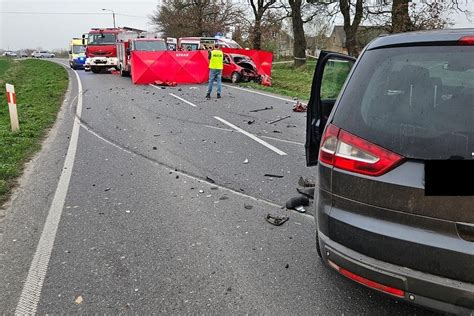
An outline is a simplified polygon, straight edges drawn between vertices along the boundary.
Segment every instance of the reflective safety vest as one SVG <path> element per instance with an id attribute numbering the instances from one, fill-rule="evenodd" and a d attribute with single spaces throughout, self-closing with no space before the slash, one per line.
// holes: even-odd
<path id="1" fill-rule="evenodd" d="M 223 68 L 223 52 L 220 50 L 212 50 L 211 52 L 211 56 L 209 64 L 209 69 L 217 69 L 222 70 Z"/>

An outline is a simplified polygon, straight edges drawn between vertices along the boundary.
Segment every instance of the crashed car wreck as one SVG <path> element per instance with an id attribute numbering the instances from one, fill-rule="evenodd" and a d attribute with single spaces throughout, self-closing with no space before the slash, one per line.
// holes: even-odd
<path id="1" fill-rule="evenodd" d="M 229 80 L 234 83 L 240 82 L 244 82 L 253 81 L 259 83 L 261 82 L 262 78 L 260 74 L 258 74 L 257 68 L 255 64 L 252 59 L 247 56 L 243 55 L 235 54 L 224 54 L 224 66 L 222 74 L 223 79 Z"/>

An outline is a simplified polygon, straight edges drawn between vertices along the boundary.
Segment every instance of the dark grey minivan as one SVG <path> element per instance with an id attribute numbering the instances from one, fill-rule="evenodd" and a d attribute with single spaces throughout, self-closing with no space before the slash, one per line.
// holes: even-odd
<path id="1" fill-rule="evenodd" d="M 318 177 L 315 200 L 317 229 L 317 250 L 325 264 L 349 279 L 399 299 L 442 311 L 470 315 L 474 314 L 474 144 L 474 29 L 463 29 L 398 34 L 378 38 L 368 45 L 357 60 L 342 54 L 322 52 L 317 63 L 308 110 L 307 123 L 306 157 L 308 166 L 318 164 Z"/>

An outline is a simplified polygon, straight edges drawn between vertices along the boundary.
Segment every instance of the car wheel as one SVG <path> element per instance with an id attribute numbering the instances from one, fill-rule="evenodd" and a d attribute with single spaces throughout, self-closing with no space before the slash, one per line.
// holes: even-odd
<path id="1" fill-rule="evenodd" d="M 124 70 L 122 65 L 119 66 L 120 75 L 123 77 L 124 77 L 128 76 L 128 72 Z"/>
<path id="2" fill-rule="evenodd" d="M 91 70 L 93 73 L 97 73 L 96 74 L 101 72 L 101 68 L 99 67 L 93 66 L 92 68 L 91 66 Z"/>
<path id="3" fill-rule="evenodd" d="M 241 75 L 237 72 L 233 72 L 231 76 L 231 82 L 233 83 L 237 83 L 241 81 Z"/>

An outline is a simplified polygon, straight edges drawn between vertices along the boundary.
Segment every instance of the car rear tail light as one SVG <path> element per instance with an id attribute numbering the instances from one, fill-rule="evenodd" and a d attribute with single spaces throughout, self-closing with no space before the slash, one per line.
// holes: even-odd
<path id="1" fill-rule="evenodd" d="M 331 124 L 326 129 L 322 139 L 319 159 L 322 162 L 333 166 L 337 168 L 361 174 L 372 176 L 379 176 L 384 174 L 399 164 L 405 158 L 401 156 L 349 133 Z"/>
<path id="2" fill-rule="evenodd" d="M 339 266 L 330 260 L 328 260 L 329 265 L 334 269 L 344 276 L 356 282 L 371 288 L 387 294 L 402 298 L 405 297 L 405 292 L 402 290 L 385 285 L 379 283 L 365 278 L 361 276 L 347 270 Z"/>
<path id="3" fill-rule="evenodd" d="M 319 157 L 322 162 L 333 165 L 334 163 L 334 157 L 337 147 L 337 139 L 340 129 L 334 125 L 330 124 L 326 129 L 321 142 L 321 146 L 320 153 Z"/>
<path id="4" fill-rule="evenodd" d="M 474 36 L 465 36 L 461 38 L 460 38 L 458 42 L 461 45 L 474 45 Z"/>

